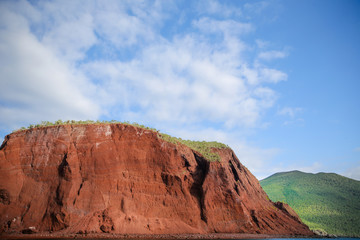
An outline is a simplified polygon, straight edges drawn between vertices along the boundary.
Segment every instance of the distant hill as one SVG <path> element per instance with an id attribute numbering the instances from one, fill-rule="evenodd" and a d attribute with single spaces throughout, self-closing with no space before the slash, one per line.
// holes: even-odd
<path id="1" fill-rule="evenodd" d="M 296 171 L 277 173 L 259 182 L 272 201 L 281 201 L 289 204 L 298 214 L 304 223 L 305 223 L 313 230 L 324 230 L 328 233 L 340 236 L 360 236 L 360 181 L 353 180 L 333 173 L 322 173 L 314 174 Z"/>

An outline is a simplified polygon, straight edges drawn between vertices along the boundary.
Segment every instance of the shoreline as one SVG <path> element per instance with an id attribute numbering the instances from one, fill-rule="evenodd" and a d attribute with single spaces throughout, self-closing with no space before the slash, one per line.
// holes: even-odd
<path id="1" fill-rule="evenodd" d="M 240 233 L 222 233 L 200 234 L 123 234 L 101 233 L 79 234 L 57 234 L 45 233 L 23 234 L 16 233 L 12 234 L 0 235 L 1 239 L 62 239 L 122 239 L 126 240 L 137 239 L 177 239 L 188 239 L 192 240 L 199 239 L 205 240 L 220 239 L 259 239 L 282 238 L 324 238 L 319 236 L 287 235 L 256 234 Z"/>

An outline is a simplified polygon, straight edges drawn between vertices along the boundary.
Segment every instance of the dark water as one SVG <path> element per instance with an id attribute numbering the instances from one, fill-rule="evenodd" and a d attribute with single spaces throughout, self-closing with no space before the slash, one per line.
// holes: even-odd
<path id="1" fill-rule="evenodd" d="M 310 239 L 317 240 L 333 240 L 331 239 L 336 240 L 360 240 L 360 238 L 346 238 L 339 237 L 335 238 L 270 238 L 266 240 L 312 240 Z"/>

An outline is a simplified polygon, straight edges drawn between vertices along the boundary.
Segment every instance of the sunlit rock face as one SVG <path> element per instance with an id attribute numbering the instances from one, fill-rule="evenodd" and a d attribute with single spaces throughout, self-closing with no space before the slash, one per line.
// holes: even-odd
<path id="1" fill-rule="evenodd" d="M 91 124 L 89 125 L 65 125 L 38 128 L 16 132 L 7 136 L 0 149 L 0 216 L 1 232 L 42 231 L 61 231 L 65 233 L 88 233 L 92 232 L 152 234 L 171 233 L 253 233 L 299 235 L 312 235 L 311 231 L 299 219 L 290 207 L 280 204 L 275 204 L 270 201 L 257 180 L 239 161 L 231 149 L 213 149 L 221 158 L 221 162 L 210 162 L 199 153 L 182 144 L 172 144 L 161 139 L 157 132 L 122 124 Z"/>

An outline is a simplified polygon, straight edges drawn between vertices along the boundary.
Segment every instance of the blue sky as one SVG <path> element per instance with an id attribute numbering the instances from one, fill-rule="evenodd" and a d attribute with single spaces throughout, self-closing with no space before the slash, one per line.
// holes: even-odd
<path id="1" fill-rule="evenodd" d="M 1 139 L 15 129 L 45 120 L 117 120 L 141 123 L 172 135 L 193 140 L 214 140 L 226 143 L 232 147 L 241 161 L 260 179 L 277 172 L 297 169 L 308 172 L 334 172 L 360 180 L 360 81 L 360 2 L 347 0 L 255 1 L 163 1 L 0 1 L 0 135 Z"/>

